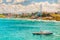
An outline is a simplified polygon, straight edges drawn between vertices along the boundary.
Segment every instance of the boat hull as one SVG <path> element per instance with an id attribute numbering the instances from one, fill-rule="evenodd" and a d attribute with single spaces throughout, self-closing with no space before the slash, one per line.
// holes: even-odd
<path id="1" fill-rule="evenodd" d="M 33 35 L 49 35 L 54 33 L 46 33 L 36 32 L 38 33 L 33 33 Z"/>

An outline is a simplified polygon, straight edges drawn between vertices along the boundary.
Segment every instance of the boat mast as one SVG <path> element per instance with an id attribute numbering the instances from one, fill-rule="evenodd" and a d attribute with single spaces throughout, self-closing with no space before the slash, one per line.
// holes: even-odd
<path id="1" fill-rule="evenodd" d="M 42 3 L 40 6 L 40 10 L 41 16 L 42 14 Z M 41 17 L 42 20 L 42 16 Z"/>
<path id="2" fill-rule="evenodd" d="M 60 0 L 57 0 L 57 4 L 59 5 L 57 9 L 58 9 L 59 13 L 60 11 Z"/>

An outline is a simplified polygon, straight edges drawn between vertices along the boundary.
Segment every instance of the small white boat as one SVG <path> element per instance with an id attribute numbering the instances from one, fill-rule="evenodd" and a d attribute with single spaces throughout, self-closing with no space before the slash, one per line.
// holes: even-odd
<path id="1" fill-rule="evenodd" d="M 35 32 L 32 34 L 37 35 L 49 35 L 54 33 L 47 31 L 41 31 L 39 32 Z"/>

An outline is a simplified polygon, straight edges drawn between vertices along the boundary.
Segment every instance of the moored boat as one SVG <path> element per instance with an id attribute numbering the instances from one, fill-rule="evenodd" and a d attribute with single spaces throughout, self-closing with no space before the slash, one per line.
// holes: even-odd
<path id="1" fill-rule="evenodd" d="M 49 35 L 54 33 L 47 31 L 42 31 L 40 32 L 35 32 L 32 34 L 37 35 Z"/>

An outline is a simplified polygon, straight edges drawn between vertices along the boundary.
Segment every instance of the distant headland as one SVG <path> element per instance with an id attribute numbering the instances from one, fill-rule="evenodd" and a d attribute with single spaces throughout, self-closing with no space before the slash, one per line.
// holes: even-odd
<path id="1" fill-rule="evenodd" d="M 41 12 L 29 13 L 23 13 L 19 14 L 15 13 L 4 13 L 0 14 L 0 18 L 23 18 L 32 19 L 36 19 L 49 20 L 53 20 L 60 21 L 60 11 L 58 12 L 45 12 L 39 13 Z"/>

